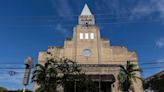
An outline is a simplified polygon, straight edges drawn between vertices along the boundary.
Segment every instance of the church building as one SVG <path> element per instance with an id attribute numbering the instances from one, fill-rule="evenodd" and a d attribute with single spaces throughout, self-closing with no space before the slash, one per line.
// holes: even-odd
<path id="1" fill-rule="evenodd" d="M 64 46 L 58 47 L 60 46 L 49 46 L 48 50 L 47 51 L 39 52 L 38 61 L 38 63 L 43 64 L 44 64 L 45 60 L 48 56 L 47 52 L 51 52 L 52 54 L 51 58 L 52 57 L 58 57 L 60 58 L 65 57 L 73 60 L 77 62 L 77 64 L 81 65 L 82 66 L 82 70 L 89 76 L 98 82 L 101 78 L 101 84 L 99 85 L 100 87 L 101 92 L 121 92 L 119 88 L 119 82 L 117 78 L 117 77 L 119 73 L 119 65 L 125 65 L 127 61 L 131 61 L 133 63 L 138 65 L 138 62 L 136 52 L 132 51 L 127 51 L 129 50 L 125 47 L 121 46 L 111 46 L 110 41 L 109 39 L 103 38 L 101 37 L 99 28 L 96 24 L 94 16 L 91 12 L 86 3 L 79 17 L 78 18 L 78 24 L 74 27 L 73 32 L 73 37 L 68 39 L 64 39 Z M 135 92 L 143 92 L 142 89 L 142 84 L 140 80 L 136 78 L 136 81 L 133 81 L 134 91 Z M 136 75 L 140 77 L 140 73 L 138 71 Z"/>

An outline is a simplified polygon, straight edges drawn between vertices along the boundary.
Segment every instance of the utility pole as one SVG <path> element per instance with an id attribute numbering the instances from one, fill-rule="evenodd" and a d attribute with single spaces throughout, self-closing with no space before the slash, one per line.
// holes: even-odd
<path id="1" fill-rule="evenodd" d="M 75 78 L 74 87 L 74 92 L 76 92 L 76 80 Z"/>
<path id="2" fill-rule="evenodd" d="M 23 92 L 25 92 L 26 88 L 27 84 L 28 86 L 30 76 L 31 70 L 33 63 L 32 62 L 32 58 L 31 57 L 27 57 L 24 62 L 25 66 L 25 69 L 23 81 L 24 89 L 23 87 Z"/>

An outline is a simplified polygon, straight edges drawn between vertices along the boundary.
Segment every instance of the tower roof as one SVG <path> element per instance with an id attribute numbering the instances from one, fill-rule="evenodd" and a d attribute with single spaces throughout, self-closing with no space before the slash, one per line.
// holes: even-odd
<path id="1" fill-rule="evenodd" d="M 86 3 L 81 13 L 81 15 L 92 15 L 91 11 L 89 10 L 91 9 L 89 9 L 87 4 Z"/>

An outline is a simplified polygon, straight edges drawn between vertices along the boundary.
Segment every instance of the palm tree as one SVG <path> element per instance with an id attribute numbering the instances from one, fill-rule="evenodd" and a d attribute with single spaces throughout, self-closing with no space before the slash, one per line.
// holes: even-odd
<path id="1" fill-rule="evenodd" d="M 37 90 L 35 91 L 40 92 L 57 92 L 57 87 L 60 86 L 66 90 L 71 87 L 75 89 L 74 90 L 78 89 L 82 89 L 87 88 L 88 84 L 89 86 L 88 80 L 85 74 L 86 73 L 82 73 L 81 70 L 80 66 L 73 61 L 67 58 L 63 58 L 59 59 L 48 59 L 44 65 L 40 64 L 37 64 L 33 73 L 32 82 L 35 82 L 39 86 Z"/>
<path id="2" fill-rule="evenodd" d="M 59 84 L 65 89 L 63 90 L 67 90 L 66 86 L 74 87 L 74 84 L 73 83 L 79 79 L 81 78 L 78 76 L 82 75 L 81 70 L 81 68 L 73 61 L 67 58 L 60 58 L 62 59 L 57 59 L 56 63 L 57 62 L 59 62 L 57 66 L 58 72 L 60 73 L 59 80 Z"/>
<path id="3" fill-rule="evenodd" d="M 52 63 L 48 61 L 49 62 L 46 62 L 43 66 L 42 64 L 38 64 L 35 66 L 36 68 L 34 72 L 33 73 L 32 82 L 38 83 L 36 84 L 40 87 L 35 91 L 38 92 L 56 92 L 57 86 L 57 69 L 54 67 L 53 67 Z"/>
<path id="4" fill-rule="evenodd" d="M 120 83 L 119 82 L 120 86 L 120 89 L 121 87 L 122 91 L 126 92 L 130 92 L 129 91 L 131 88 L 133 91 L 132 84 L 132 80 L 137 78 L 140 79 L 142 79 L 140 77 L 136 76 L 136 72 L 140 71 L 140 69 L 138 69 L 134 68 L 138 65 L 134 64 L 131 64 L 130 61 L 127 61 L 127 62 L 126 66 L 120 65 L 120 73 L 119 71 L 118 79 Z"/>
<path id="5" fill-rule="evenodd" d="M 74 89 L 74 92 L 88 92 L 86 91 L 96 92 L 91 90 L 95 90 L 93 88 L 94 88 L 92 84 L 93 84 L 92 80 L 88 78 L 85 74 L 85 73 L 82 72 L 81 68 L 78 64 L 71 60 L 67 58 L 63 58 L 61 59 L 60 60 L 60 64 L 58 64 L 58 67 L 57 67 L 62 76 L 60 76 L 60 82 L 59 82 L 62 86 L 64 89 L 64 91 L 69 92 L 69 91 L 72 92 Z M 73 88 L 73 90 L 68 90 L 68 88 Z M 90 87 L 92 86 L 92 88 L 89 88 Z"/>
<path id="6" fill-rule="evenodd" d="M 32 82 L 33 82 L 37 83 L 38 87 L 37 92 L 57 92 L 57 87 L 61 86 L 65 89 L 63 90 L 69 92 L 70 91 L 66 88 L 72 88 L 74 89 L 75 92 L 76 92 L 77 89 L 81 91 L 78 92 L 86 92 L 87 89 L 87 91 L 96 92 L 91 90 L 95 90 L 94 88 L 94 84 L 91 79 L 90 79 L 81 71 L 81 67 L 76 63 L 72 60 L 67 58 L 59 58 L 53 57 L 51 58 L 47 58 L 47 61 L 43 64 L 45 65 L 39 64 L 38 63 L 35 67 L 35 70 L 34 70 L 32 78 Z M 53 56 L 54 55 L 50 52 L 46 52 L 51 56 Z M 74 90 L 70 90 L 72 92 Z M 88 87 L 89 86 L 91 87 Z"/>

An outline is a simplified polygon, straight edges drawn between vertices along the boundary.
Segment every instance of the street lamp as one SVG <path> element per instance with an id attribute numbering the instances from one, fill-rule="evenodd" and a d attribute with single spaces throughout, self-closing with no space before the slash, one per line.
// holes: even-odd
<path id="1" fill-rule="evenodd" d="M 24 87 L 23 92 L 25 92 L 26 88 L 27 84 L 28 86 L 30 76 L 31 70 L 33 64 L 32 63 L 32 58 L 31 57 L 27 57 L 24 62 L 25 66 L 25 70 L 24 74 L 23 83 Z"/>

